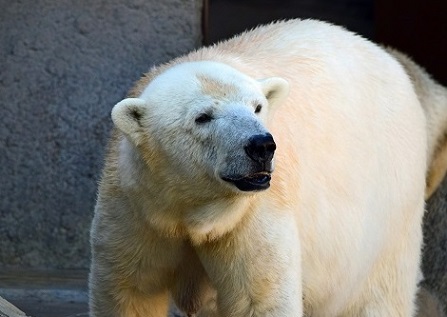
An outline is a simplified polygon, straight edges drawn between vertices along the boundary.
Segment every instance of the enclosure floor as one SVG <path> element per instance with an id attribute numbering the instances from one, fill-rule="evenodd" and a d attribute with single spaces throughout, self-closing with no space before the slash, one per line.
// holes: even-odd
<path id="1" fill-rule="evenodd" d="M 0 296 L 4 298 L 29 316 L 36 317 L 88 317 L 88 295 L 87 286 L 88 272 L 79 270 L 68 270 L 61 271 L 51 270 L 35 270 L 31 271 L 19 270 L 2 270 L 0 273 Z"/>
<path id="2" fill-rule="evenodd" d="M 0 268 L 0 296 L 31 317 L 88 317 L 88 272 L 81 270 L 35 270 L 31 271 L 19 270 L 5 270 Z M 184 315 L 180 312 L 172 305 L 167 317 L 183 317 Z"/>

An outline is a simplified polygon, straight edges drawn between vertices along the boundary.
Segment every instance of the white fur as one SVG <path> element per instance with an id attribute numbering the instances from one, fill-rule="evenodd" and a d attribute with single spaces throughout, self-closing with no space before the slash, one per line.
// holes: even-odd
<path id="1" fill-rule="evenodd" d="M 427 131 L 428 143 L 427 147 L 428 153 L 427 157 L 429 168 L 427 172 L 426 200 L 432 195 L 439 186 L 441 182 L 444 178 L 447 170 L 447 140 L 446 136 L 447 128 L 447 88 L 441 85 L 437 82 L 421 67 L 404 54 L 393 49 L 387 48 L 387 51 L 390 53 L 402 64 L 413 83 L 414 88 L 425 113 L 427 125 Z"/>
<path id="2" fill-rule="evenodd" d="M 178 306 L 190 314 L 198 312 L 214 287 L 217 294 L 215 314 L 222 316 L 264 316 L 279 317 L 318 316 L 408 317 L 414 315 L 414 299 L 418 282 L 427 141 L 424 114 L 409 78 L 397 62 L 377 46 L 340 28 L 320 22 L 294 20 L 258 28 L 227 42 L 191 53 L 154 73 L 135 96 L 118 104 L 112 112 L 114 123 L 120 131 L 113 141 L 100 188 L 92 234 L 91 316 L 166 316 L 169 290 Z M 272 133 L 277 146 L 271 188 L 261 192 L 242 192 L 225 180 L 225 176 L 252 174 L 254 166 L 243 150 L 252 136 Z M 202 113 L 210 113 L 210 122 L 196 123 Z M 260 113 L 254 114 L 257 105 L 263 106 Z"/>

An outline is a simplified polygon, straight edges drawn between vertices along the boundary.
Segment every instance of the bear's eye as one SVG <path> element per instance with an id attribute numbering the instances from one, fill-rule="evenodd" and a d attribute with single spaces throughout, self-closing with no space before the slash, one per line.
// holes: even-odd
<path id="1" fill-rule="evenodd" d="M 262 108 L 262 105 L 258 104 L 255 109 L 255 112 L 256 114 L 261 112 Z"/>
<path id="2" fill-rule="evenodd" d="M 201 113 L 195 120 L 195 121 L 197 124 L 201 124 L 209 122 L 214 118 L 209 114 L 207 113 Z"/>

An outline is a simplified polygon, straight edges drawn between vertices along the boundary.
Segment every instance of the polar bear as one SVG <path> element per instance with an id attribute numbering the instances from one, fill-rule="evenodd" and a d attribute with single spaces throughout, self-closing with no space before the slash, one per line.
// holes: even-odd
<path id="1" fill-rule="evenodd" d="M 113 132 L 99 189 L 91 234 L 92 260 L 90 279 L 90 313 L 92 317 L 166 317 L 170 299 L 189 316 L 200 311 L 201 306 L 216 294 L 216 314 L 221 317 L 378 316 L 414 317 L 421 248 L 427 151 L 426 121 L 423 110 L 409 78 L 401 65 L 380 47 L 342 28 L 314 20 L 291 20 L 260 27 L 222 43 L 196 51 L 154 68 L 136 84 L 129 97 L 118 103 L 112 110 Z"/>

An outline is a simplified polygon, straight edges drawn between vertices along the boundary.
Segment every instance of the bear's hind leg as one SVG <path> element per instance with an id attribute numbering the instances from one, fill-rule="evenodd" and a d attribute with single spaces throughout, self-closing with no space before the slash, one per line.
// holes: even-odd
<path id="1" fill-rule="evenodd" d="M 416 222 L 405 230 L 406 234 L 402 234 L 388 241 L 389 245 L 375 265 L 366 283 L 357 300 L 342 316 L 347 317 L 381 317 L 385 316 L 402 317 L 412 317 L 416 315 L 416 307 L 415 302 L 418 289 L 418 284 L 422 276 L 420 269 L 420 257 L 422 241 L 422 233 L 421 226 Z"/>
<path id="2" fill-rule="evenodd" d="M 360 298 L 340 315 L 344 317 L 381 317 L 385 316 L 406 317 L 411 317 L 415 316 L 415 294 L 417 290 L 417 279 L 413 279 L 413 282 L 407 281 L 402 281 L 403 276 L 396 276 L 387 269 L 388 273 L 379 278 L 380 282 L 376 278 L 368 283 L 368 287 L 361 293 Z"/>

